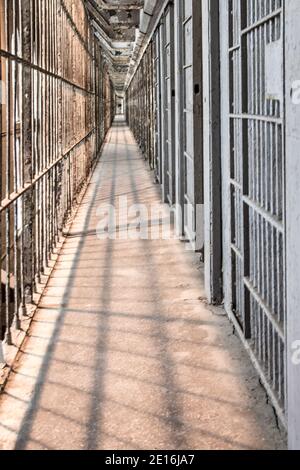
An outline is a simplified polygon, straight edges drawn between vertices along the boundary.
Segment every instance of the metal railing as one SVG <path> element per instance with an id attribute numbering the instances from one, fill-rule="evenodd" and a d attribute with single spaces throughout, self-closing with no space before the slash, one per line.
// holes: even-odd
<path id="1" fill-rule="evenodd" d="M 12 343 L 11 327 L 19 328 L 22 315 L 26 313 L 26 305 L 33 303 L 33 295 L 75 204 L 77 196 L 83 188 L 96 160 L 106 132 L 111 122 L 113 110 L 113 98 L 112 87 L 106 67 L 102 60 L 102 53 L 88 24 L 83 2 L 68 0 L 0 0 L 1 42 L 0 46 L 2 97 L 0 123 L 1 127 L 0 160 L 1 169 L 0 188 L 0 245 L 1 295 L 0 310 L 1 340 Z"/>

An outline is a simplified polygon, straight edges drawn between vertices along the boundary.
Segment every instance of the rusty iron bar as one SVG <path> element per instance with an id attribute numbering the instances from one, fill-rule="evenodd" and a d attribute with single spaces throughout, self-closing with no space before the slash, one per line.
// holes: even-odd
<path id="1" fill-rule="evenodd" d="M 102 57 L 103 53 L 89 25 L 83 2 L 70 0 L 0 0 L 1 43 L 0 48 L 0 71 L 3 84 L 5 103 L 1 106 L 0 127 L 1 140 L 0 149 L 1 178 L 0 183 L 0 269 L 1 273 L 0 338 L 9 344 L 13 342 L 12 330 L 20 328 L 22 318 L 27 312 L 27 306 L 33 303 L 38 284 L 42 282 L 54 250 L 71 215 L 81 192 L 93 168 L 112 120 L 114 111 L 114 89 Z"/>

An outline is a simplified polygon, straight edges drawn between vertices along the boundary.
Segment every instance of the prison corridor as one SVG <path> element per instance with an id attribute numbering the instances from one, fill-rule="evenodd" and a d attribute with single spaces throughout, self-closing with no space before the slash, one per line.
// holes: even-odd
<path id="1" fill-rule="evenodd" d="M 42 297 L 27 338 L 0 401 L 0 449 L 194 449 L 279 449 L 283 443 L 271 406 L 266 406 L 266 397 L 247 355 L 220 307 L 212 307 L 206 303 L 199 257 L 178 240 L 146 240 L 117 236 L 105 240 L 98 237 L 99 207 L 106 203 L 118 207 L 119 198 L 127 196 L 129 204 L 160 204 L 160 195 L 150 170 L 143 158 L 131 132 L 123 120 L 118 118 L 107 135 L 102 155 L 61 250 L 57 263 Z M 127 228 L 121 224 L 117 226 L 118 236 Z"/>

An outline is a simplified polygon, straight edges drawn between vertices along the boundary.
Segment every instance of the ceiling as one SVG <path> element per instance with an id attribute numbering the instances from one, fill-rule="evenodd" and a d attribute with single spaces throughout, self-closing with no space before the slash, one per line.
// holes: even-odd
<path id="1" fill-rule="evenodd" d="M 85 2 L 88 14 L 95 31 L 96 36 L 100 42 L 103 48 L 105 57 L 109 65 L 110 73 L 112 79 L 117 93 L 122 94 L 128 76 L 130 63 L 132 64 L 132 58 L 139 31 L 140 17 L 144 7 L 144 0 L 86 0 Z"/>

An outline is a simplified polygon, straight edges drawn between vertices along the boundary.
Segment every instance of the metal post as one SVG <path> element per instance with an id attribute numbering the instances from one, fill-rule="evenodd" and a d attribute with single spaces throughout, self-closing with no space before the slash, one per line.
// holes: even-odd
<path id="1" fill-rule="evenodd" d="M 205 285 L 209 303 L 222 303 L 222 225 L 221 202 L 221 168 L 220 145 L 220 64 L 219 19 L 219 0 L 206 0 L 202 2 L 203 7 L 202 14 L 203 36 L 203 95 L 204 117 L 203 121 L 204 127 L 203 135 L 204 143 L 203 151 L 204 163 L 205 220 Z"/>
<path id="2" fill-rule="evenodd" d="M 31 185 L 33 176 L 32 165 L 32 121 L 31 112 L 27 111 L 32 109 L 32 70 L 28 67 L 22 65 L 22 85 L 23 89 L 22 116 L 22 123 L 23 165 L 23 184 L 30 185 L 30 189 L 24 194 L 22 212 L 23 220 L 21 260 L 22 270 L 22 301 L 23 313 L 26 313 L 26 303 L 32 303 L 33 297 L 33 283 L 34 279 L 33 272 L 33 221 L 34 207 L 33 188 Z M 23 57 L 26 61 L 31 62 L 31 47 L 32 43 L 31 0 L 22 0 L 22 41 Z"/>

